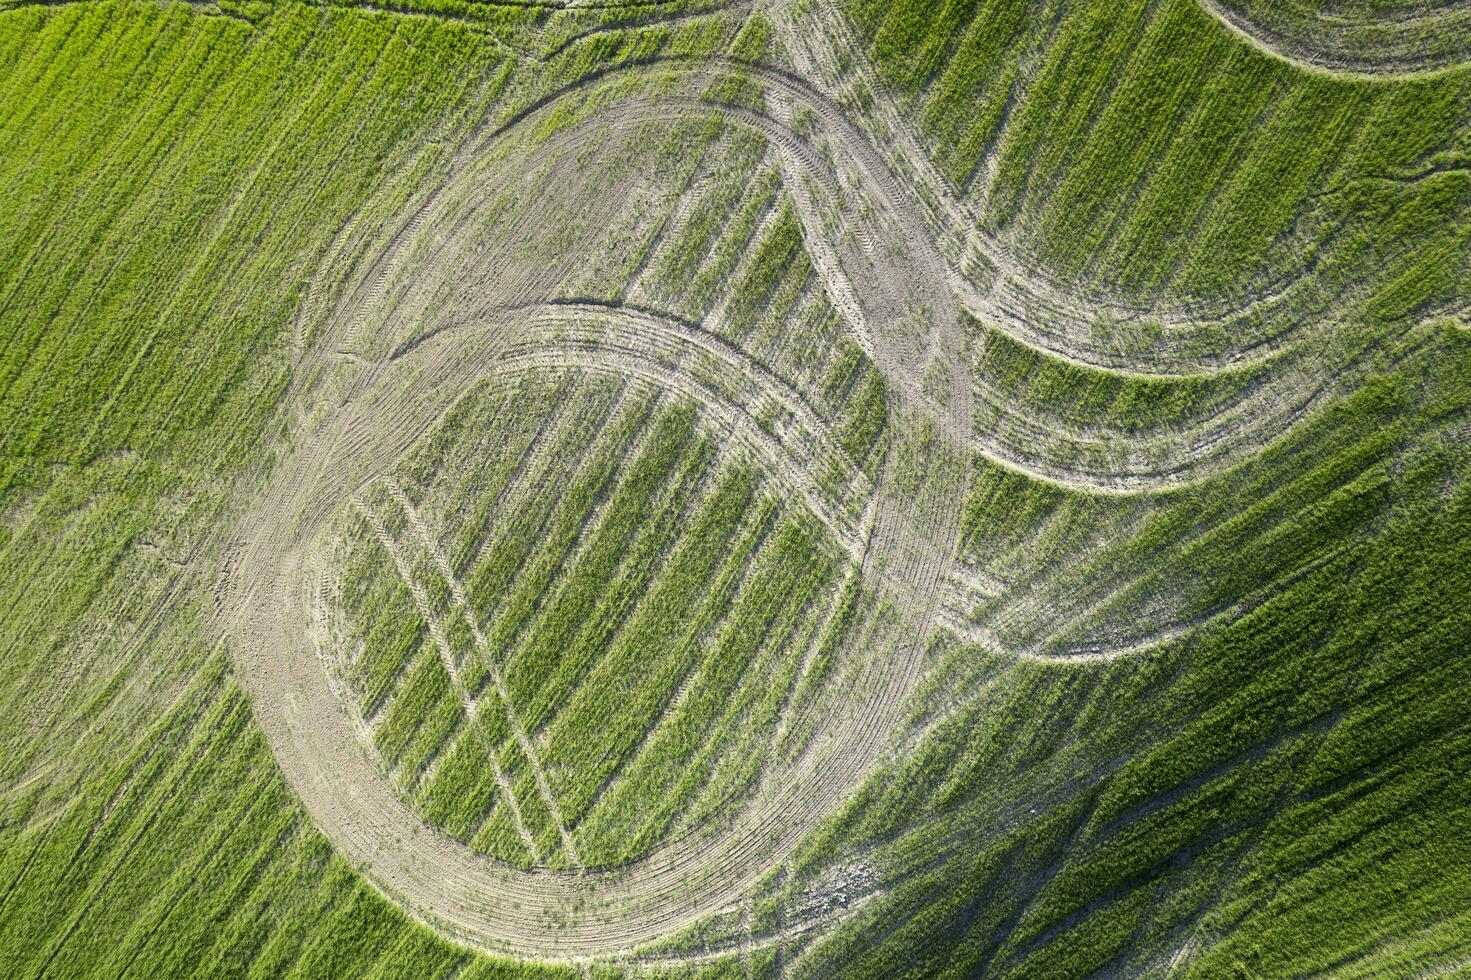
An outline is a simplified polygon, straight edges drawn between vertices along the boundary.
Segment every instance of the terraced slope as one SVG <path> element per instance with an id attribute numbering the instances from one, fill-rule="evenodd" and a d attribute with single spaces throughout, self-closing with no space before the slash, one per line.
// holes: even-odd
<path id="1" fill-rule="evenodd" d="M 9 666 L 0 674 L 0 962 L 11 975 L 972 975 L 1425 973 L 1465 964 L 1471 876 L 1465 722 L 1471 388 L 1466 72 L 1455 47 L 1457 8 L 1156 3 L 766 3 L 306 5 L 79 2 L 0 8 L 1 241 L 0 565 Z"/>

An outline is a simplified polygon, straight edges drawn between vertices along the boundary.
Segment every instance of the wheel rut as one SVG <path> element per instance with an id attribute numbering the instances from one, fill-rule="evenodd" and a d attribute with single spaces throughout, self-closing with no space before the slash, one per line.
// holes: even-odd
<path id="1" fill-rule="evenodd" d="M 479 722 L 478 704 L 468 690 L 437 616 L 434 612 L 423 585 L 413 573 L 411 565 L 377 513 L 369 506 L 355 498 L 352 505 L 366 519 L 379 543 L 390 555 L 397 573 L 411 591 L 417 609 L 427 624 L 437 652 L 463 710 L 467 723 L 482 741 L 482 747 L 492 767 L 493 775 L 503 794 L 503 801 L 509 805 L 518 834 L 531 854 L 537 854 L 536 845 L 527 828 L 509 782 L 498 762 L 493 747 L 485 741 Z M 503 685 L 496 686 L 508 715 L 514 708 L 505 694 Z M 559 823 L 564 835 L 566 828 Z M 564 836 L 564 847 L 569 843 Z M 534 765 L 535 759 L 528 755 Z"/>
<path id="2" fill-rule="evenodd" d="M 670 360 L 733 379 L 737 396 L 713 412 L 741 431 L 765 432 L 735 416 L 730 403 L 775 403 L 785 428 L 752 441 L 753 450 L 785 480 L 807 482 L 818 459 L 835 457 L 822 419 L 791 387 L 711 335 L 643 313 L 548 301 L 497 308 L 360 366 L 315 431 L 301 434 L 297 452 L 240 530 L 242 554 L 226 584 L 224 625 L 268 736 L 290 780 L 325 834 L 383 889 L 447 932 L 485 947 L 544 959 L 623 956 L 719 910 L 746 891 L 850 792 L 879 758 L 893 719 L 919 676 L 921 642 L 951 562 L 962 494 L 969 411 L 958 319 L 951 304 L 916 318 L 917 298 L 946 292 L 930 264 L 875 277 L 862 301 L 871 320 L 891 320 L 874 331 L 875 360 L 894 384 L 894 407 L 930 432 L 928 443 L 908 448 L 912 459 L 933 459 L 945 476 L 915 494 L 897 491 L 887 473 L 871 488 L 859 473 L 851 481 L 859 498 L 877 498 L 873 531 L 859 549 L 856 515 L 831 518 L 870 588 L 916 612 L 886 645 L 891 656 L 862 660 L 859 722 L 827 733 L 791 765 L 764 773 L 749 802 L 730 820 L 658 846 L 644 858 L 611 871 L 516 870 L 482 858 L 426 827 L 375 771 L 322 670 L 323 630 L 302 630 L 325 565 L 322 554 L 330 516 L 374 482 L 480 378 L 552 355 L 546 366 L 566 368 L 577 350 L 588 366 L 624 359 L 617 369 L 629 373 L 657 348 L 666 366 L 650 380 L 695 396 L 694 371 L 671 371 Z M 382 284 L 414 275 L 406 266 L 436 260 L 396 239 L 356 296 L 399 302 Z M 923 394 L 916 375 L 941 363 L 950 380 L 944 400 Z M 430 236 L 443 216 L 432 201 L 412 220 L 408 237 Z M 346 308 L 332 318 L 339 330 L 361 333 L 364 311 Z M 809 486 L 802 496 L 821 512 L 821 501 Z M 555 282 L 517 287 L 529 295 Z M 324 350 L 344 346 L 329 335 Z"/>
<path id="3" fill-rule="evenodd" d="M 577 133 L 719 114 L 725 119 L 756 129 L 778 150 L 803 228 L 803 237 L 823 285 L 856 330 L 860 345 L 873 355 L 869 315 L 853 295 L 852 276 L 886 274 L 865 240 L 900 241 L 922 263 L 937 295 L 954 297 L 953 305 L 1037 351 L 1072 366 L 1125 379 L 1193 378 L 1223 370 L 1261 369 L 1261 383 L 1249 385 L 1249 394 L 1201 417 L 1183 420 L 1162 431 L 1109 432 L 1107 450 L 1115 462 L 1083 466 L 1075 450 L 1098 444 L 1100 436 L 1080 430 L 1037 431 L 1038 424 L 1058 425 L 1054 420 L 1036 420 L 1014 407 L 981 376 L 972 378 L 979 406 L 1003 416 L 1001 428 L 988 425 L 975 436 L 975 451 L 997 463 L 1037 479 L 1089 492 L 1138 493 L 1189 484 L 1236 463 L 1250 447 L 1265 442 L 1302 419 L 1334 387 L 1329 360 L 1299 354 L 1286 341 L 1256 343 L 1210 368 L 1197 364 L 1178 372 L 1121 368 L 1057 347 L 1020 324 L 1064 320 L 1076 313 L 1090 324 L 1100 311 L 1119 318 L 1125 312 L 1104 306 L 1081 306 L 1046 283 L 1029 287 L 1010 278 L 987 296 L 948 265 L 923 208 L 903 191 L 882 158 L 834 105 L 785 72 L 716 60 L 728 70 L 742 70 L 768 87 L 768 99 L 779 104 L 774 115 L 673 92 L 657 98 L 627 98 L 610 109 L 611 119 L 596 116 L 553 139 L 557 145 L 575 144 Z M 834 228 L 805 189 L 809 180 L 831 200 L 846 201 L 850 210 L 861 206 L 848 187 L 870 190 L 882 206 L 882 222 L 866 235 L 846 221 Z M 708 78 L 709 64 L 666 58 L 628 70 L 661 69 L 688 73 L 690 85 Z M 818 120 L 818 140 L 798 133 L 777 116 L 797 105 L 811 109 Z M 1253 304 L 1217 318 L 1181 319 L 1180 323 L 1227 324 L 1257 307 Z M 859 243 L 840 262 L 836 249 L 846 238 Z M 1141 461 L 1167 454 L 1169 465 Z M 832 148 L 845 151 L 829 160 Z"/>

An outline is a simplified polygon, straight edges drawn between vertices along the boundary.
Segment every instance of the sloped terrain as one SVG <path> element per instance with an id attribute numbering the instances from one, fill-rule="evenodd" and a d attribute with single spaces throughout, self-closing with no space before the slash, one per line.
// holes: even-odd
<path id="1" fill-rule="evenodd" d="M 700 975 L 737 976 L 1425 975 L 1463 970 L 1471 954 L 1471 747 L 1466 726 L 1471 550 L 1471 71 L 1461 4 L 1002 1 L 328 4 L 79 0 L 0 6 L 0 241 L 1 587 L 8 666 L 0 674 L 0 963 L 14 976 Z"/>

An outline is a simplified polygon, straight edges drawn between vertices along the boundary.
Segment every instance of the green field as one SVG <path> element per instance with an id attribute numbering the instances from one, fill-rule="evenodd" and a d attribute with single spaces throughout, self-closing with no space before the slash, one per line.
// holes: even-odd
<path id="1" fill-rule="evenodd" d="M 713 977 L 1452 976 L 1471 971 L 1471 4 L 1412 0 L 885 0 L 321 3 L 255 0 L 0 0 L 0 833 L 0 977 Z"/>

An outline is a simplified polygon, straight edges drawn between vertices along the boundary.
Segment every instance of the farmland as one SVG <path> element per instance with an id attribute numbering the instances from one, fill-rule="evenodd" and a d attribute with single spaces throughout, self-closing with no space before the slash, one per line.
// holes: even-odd
<path id="1" fill-rule="evenodd" d="M 0 970 L 7 976 L 1245 976 L 1453 974 L 1471 961 L 1471 606 L 1471 6 L 1453 3 L 1019 0 L 577 3 L 0 1 L 0 645 Z"/>

